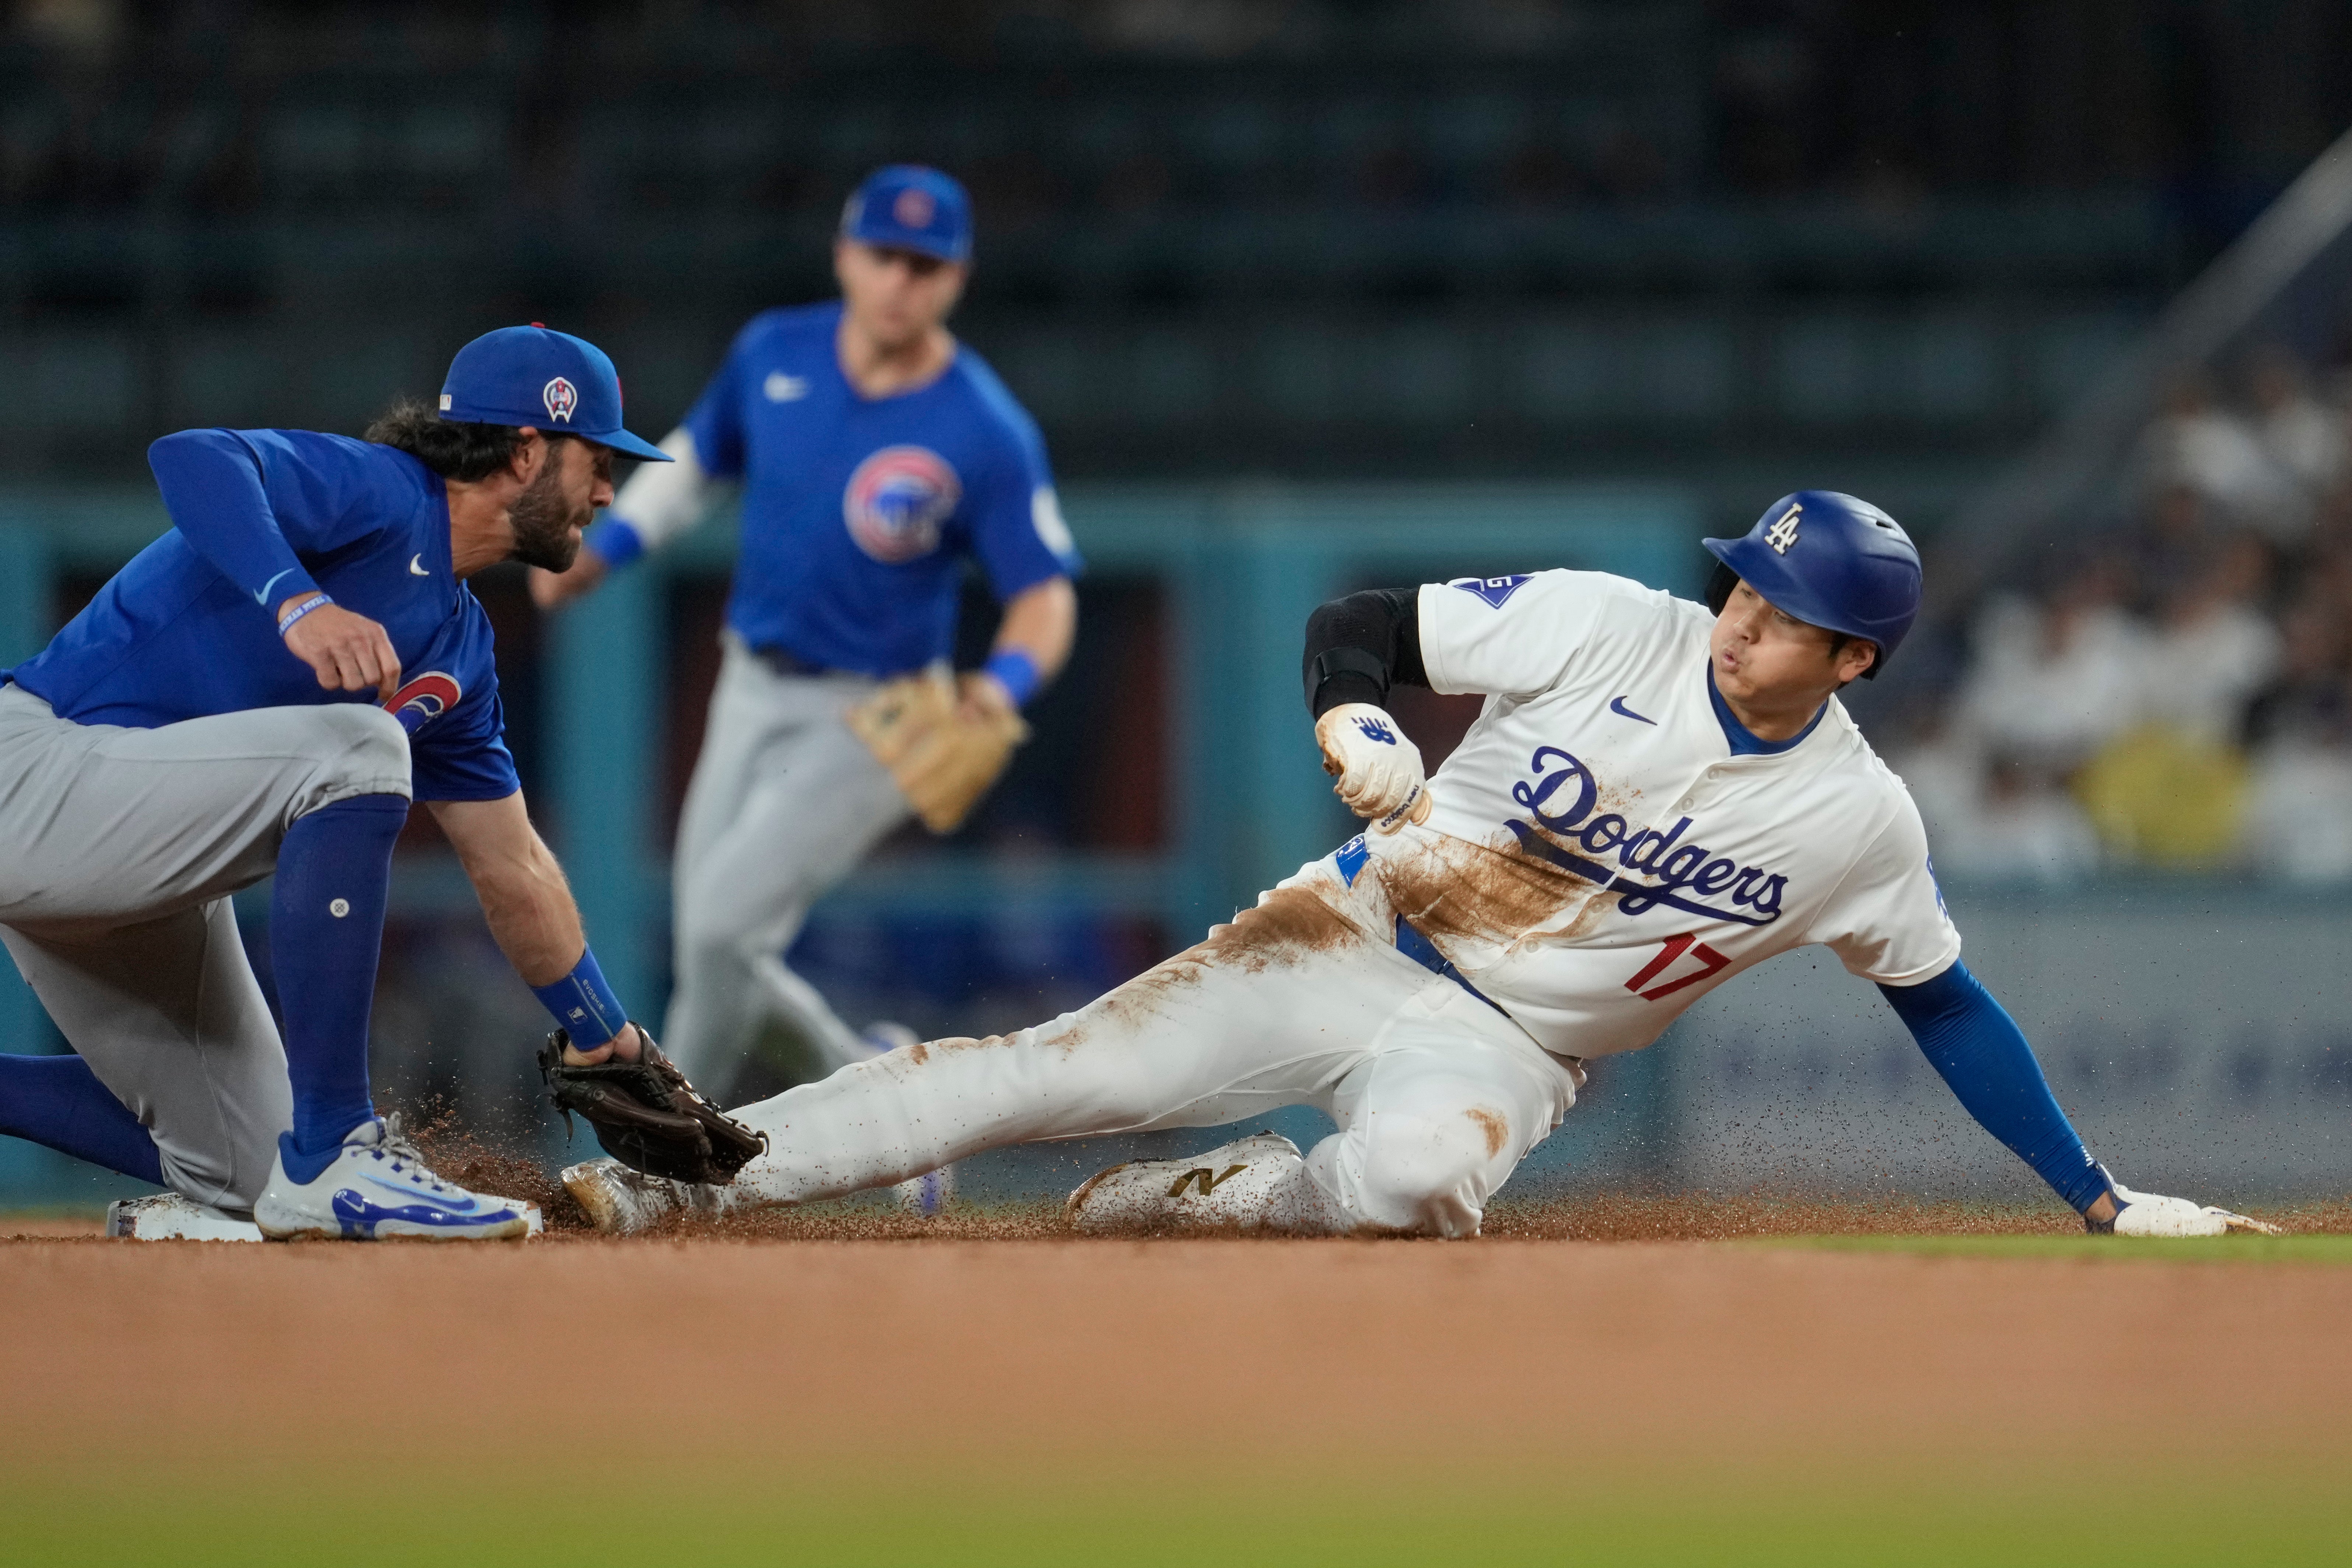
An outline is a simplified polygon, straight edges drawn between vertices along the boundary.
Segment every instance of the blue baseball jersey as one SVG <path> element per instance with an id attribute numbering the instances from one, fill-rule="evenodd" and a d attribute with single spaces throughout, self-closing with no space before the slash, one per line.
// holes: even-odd
<path id="1" fill-rule="evenodd" d="M 36 658 L 7 674 L 69 721 L 146 728 L 248 709 L 375 700 L 373 694 L 324 690 L 277 633 L 276 606 L 313 587 L 383 626 L 402 664 L 402 689 L 387 705 L 410 732 L 414 795 L 420 800 L 498 800 L 520 787 L 504 734 L 490 626 L 479 603 L 453 574 L 446 484 L 416 459 L 390 447 L 310 431 L 187 431 L 156 441 L 149 455 L 173 528 L 139 552 Z"/>
<path id="2" fill-rule="evenodd" d="M 1076 575 L 1082 563 L 1058 509 L 1042 438 L 1034 422 L 977 354 L 960 345 L 947 372 L 924 388 L 877 400 L 860 395 L 838 365 L 836 337 L 842 307 L 836 303 L 763 312 L 739 332 L 727 359 L 683 422 L 707 473 L 743 481 L 741 537 L 728 622 L 753 647 L 781 649 L 815 665 L 883 677 L 918 668 L 951 654 L 961 578 L 966 559 L 977 560 L 1000 601 L 1057 575 Z"/>

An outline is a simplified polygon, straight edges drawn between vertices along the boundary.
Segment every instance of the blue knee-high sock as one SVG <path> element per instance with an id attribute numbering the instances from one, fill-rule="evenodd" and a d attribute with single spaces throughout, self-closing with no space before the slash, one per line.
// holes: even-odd
<path id="1" fill-rule="evenodd" d="M 0 1056 L 0 1132 L 25 1139 L 158 1186 L 164 1184 L 159 1152 L 149 1131 L 79 1056 Z"/>
<path id="2" fill-rule="evenodd" d="M 280 1151 L 290 1175 L 299 1182 L 314 1178 L 352 1129 L 373 1116 L 368 1077 L 369 1023 L 379 957 L 394 842 L 405 820 L 409 801 L 397 795 L 375 795 L 345 799 L 300 817 L 288 829 L 279 849 L 272 902 L 270 940 L 293 1100 L 293 1129 Z"/>

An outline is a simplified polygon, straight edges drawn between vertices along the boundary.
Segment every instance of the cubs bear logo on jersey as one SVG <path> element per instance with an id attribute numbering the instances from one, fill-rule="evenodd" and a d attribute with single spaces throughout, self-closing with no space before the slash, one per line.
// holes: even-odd
<path id="1" fill-rule="evenodd" d="M 451 674 L 429 670 L 408 680 L 382 706 L 393 714 L 412 736 L 426 722 L 455 708 L 462 699 L 463 687 Z"/>
<path id="2" fill-rule="evenodd" d="M 905 563 L 929 553 L 939 546 L 941 528 L 961 500 L 961 480 L 954 468 L 937 453 L 919 446 L 897 446 L 877 450 L 859 464 L 845 487 L 843 502 L 845 520 L 854 541 L 867 556 L 887 563 Z"/>

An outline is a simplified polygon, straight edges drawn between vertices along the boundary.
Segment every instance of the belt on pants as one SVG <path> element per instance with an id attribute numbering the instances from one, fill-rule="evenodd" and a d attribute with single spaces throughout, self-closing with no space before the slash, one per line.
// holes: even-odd
<path id="1" fill-rule="evenodd" d="M 1444 958 L 1430 940 L 1400 914 L 1395 917 L 1395 942 L 1398 951 L 1435 973 L 1453 981 L 1472 995 L 1507 1017 L 1507 1011 L 1472 984 L 1452 962 Z"/>
<path id="2" fill-rule="evenodd" d="M 792 677 L 821 677 L 840 673 L 830 667 L 812 662 L 779 647 L 770 646 L 751 649 L 752 654 L 778 675 Z"/>

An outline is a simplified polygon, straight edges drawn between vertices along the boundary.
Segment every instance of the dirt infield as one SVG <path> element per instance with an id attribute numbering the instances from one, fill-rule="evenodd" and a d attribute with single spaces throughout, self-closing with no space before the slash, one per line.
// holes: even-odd
<path id="1" fill-rule="evenodd" d="M 1 1338 L 0 1493 L 46 1476 L 53 1509 L 88 1475 L 135 1472 L 194 1488 L 226 1452 L 265 1470 L 362 1465 L 390 1444 L 537 1465 L 582 1445 L 664 1456 L 688 1476 L 748 1478 L 718 1511 L 794 1486 L 811 1519 L 917 1452 L 923 1468 L 1053 1512 L 1083 1497 L 1254 1497 L 1278 1518 L 1292 1488 L 1318 1499 L 1475 1496 L 1488 1527 L 1565 1477 L 1650 1497 L 1664 1477 L 1703 1478 L 1700 1498 L 1802 1484 L 1843 1495 L 1966 1475 L 1976 1490 L 2159 1473 L 2234 1485 L 2341 1473 L 2352 1452 L 2352 1268 L 1922 1258 L 1691 1240 L 1582 1244 L 1565 1236 L 2030 1233 L 2052 1228 L 2047 1215 L 1947 1207 L 1630 1200 L 1497 1212 L 1492 1235 L 1475 1243 L 1082 1239 L 1055 1235 L 1048 1209 L 928 1222 L 880 1212 L 777 1216 L 710 1232 L 619 1242 L 562 1233 L 530 1246 L 112 1244 L 67 1224 L 1 1226 L 0 1314 L 22 1331 Z M 2345 1228 L 2352 1205 L 2287 1215 L 2303 1228 Z"/>

